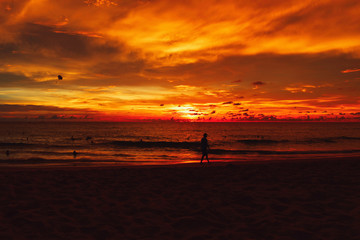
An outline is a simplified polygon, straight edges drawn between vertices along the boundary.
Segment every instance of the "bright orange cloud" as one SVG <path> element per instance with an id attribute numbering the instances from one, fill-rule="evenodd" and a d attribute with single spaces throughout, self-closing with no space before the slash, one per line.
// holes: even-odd
<path id="1" fill-rule="evenodd" d="M 349 73 L 356 72 L 360 71 L 360 69 L 347 69 L 340 72 L 345 73 Z"/>

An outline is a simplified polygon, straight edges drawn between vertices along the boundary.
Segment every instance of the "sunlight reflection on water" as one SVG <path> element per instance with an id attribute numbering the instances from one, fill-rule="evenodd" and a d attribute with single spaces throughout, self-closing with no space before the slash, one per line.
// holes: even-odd
<path id="1" fill-rule="evenodd" d="M 245 161 L 283 159 L 292 159 L 323 156 L 341 156 L 360 155 L 360 123 L 268 123 L 178 123 L 172 122 L 146 123 L 68 123 L 52 122 L 54 123 L 0 123 L 0 151 L 4 153 L 1 157 L 3 161 L 21 159 L 42 159 L 46 162 L 58 161 L 79 162 L 117 162 L 125 164 L 157 164 L 190 163 L 199 162 L 200 154 L 200 140 L 204 132 L 208 133 L 208 137 L 211 149 L 209 153 L 211 161 Z M 7 150 L 10 154 L 6 155 Z"/>

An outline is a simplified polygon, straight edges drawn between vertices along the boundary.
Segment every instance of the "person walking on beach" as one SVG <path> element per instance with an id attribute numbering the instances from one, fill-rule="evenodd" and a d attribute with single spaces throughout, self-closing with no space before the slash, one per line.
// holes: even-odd
<path id="1" fill-rule="evenodd" d="M 203 138 L 201 140 L 201 152 L 202 150 L 201 165 L 204 158 L 205 156 L 206 158 L 208 163 L 209 163 L 208 154 L 209 146 L 207 138 L 207 133 L 204 133 Z"/>

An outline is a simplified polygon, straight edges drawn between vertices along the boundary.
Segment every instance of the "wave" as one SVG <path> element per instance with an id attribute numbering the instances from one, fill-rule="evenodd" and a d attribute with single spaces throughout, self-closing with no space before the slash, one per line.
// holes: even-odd
<path id="1" fill-rule="evenodd" d="M 342 137 L 337 137 L 337 139 L 350 140 L 360 140 L 360 137 L 354 137 L 340 136 Z"/>
<path id="2" fill-rule="evenodd" d="M 271 150 L 263 150 L 259 149 L 249 150 L 233 150 L 225 149 L 219 148 L 221 149 L 210 149 L 210 154 L 221 155 L 237 155 L 248 154 L 271 155 L 291 155 L 314 154 L 341 154 L 360 153 L 360 149 L 340 150 L 285 150 L 277 150 L 279 151 Z M 186 149 L 198 152 L 200 152 L 200 142 L 173 142 L 157 141 L 153 142 L 137 141 L 113 141 L 112 144 L 119 147 L 149 148 L 165 148 Z M 277 141 L 273 140 L 256 140 L 263 144 L 272 144 L 277 143 L 290 142 L 287 140 L 281 140 Z M 254 143 L 255 140 L 242 140 L 249 144 Z"/>
<path id="3" fill-rule="evenodd" d="M 339 137 L 335 137 L 317 138 L 313 138 L 301 140 L 279 140 L 259 139 L 246 139 L 236 140 L 236 142 L 242 143 L 248 145 L 269 145 L 274 144 L 289 143 L 302 144 L 323 143 L 336 143 L 340 141 L 346 140 L 350 140 L 354 141 L 360 140 L 360 137 L 353 137 L 341 136 Z"/>
<path id="4" fill-rule="evenodd" d="M 360 149 L 344 150 L 319 150 L 299 151 L 281 151 L 261 150 L 236 150 L 216 149 L 212 149 L 208 152 L 211 154 L 223 155 L 227 154 L 232 155 L 254 154 L 267 155 L 294 155 L 321 154 L 339 154 L 344 153 L 342 154 L 356 153 L 360 153 Z"/>
<path id="5" fill-rule="evenodd" d="M 282 155 L 287 154 L 291 155 L 300 154 L 298 155 L 305 154 L 334 154 L 345 153 L 360 153 L 360 149 L 340 150 L 235 150 L 223 149 L 210 149 L 209 152 L 210 154 L 223 155 L 244 155 L 249 154 L 272 155 Z M 110 153 L 101 152 L 103 153 L 83 152 L 79 151 L 77 154 L 80 158 L 81 156 L 96 157 L 137 157 L 133 154 L 123 153 Z M 64 156 L 71 156 L 74 154 L 71 152 L 60 152 L 38 151 L 26 151 L 22 153 L 28 153 L 41 155 Z M 169 155 L 157 155 L 152 153 L 151 156 L 154 157 L 172 157 Z M 196 152 L 200 152 L 200 148 L 192 148 L 191 150 Z"/>
<path id="6" fill-rule="evenodd" d="M 149 161 L 140 161 L 138 160 L 135 162 L 132 160 L 117 160 L 119 159 L 113 160 L 99 160 L 87 158 L 79 159 L 48 159 L 40 157 L 30 157 L 32 158 L 22 159 L 0 159 L 0 164 L 52 164 L 64 164 L 83 163 L 136 163 L 151 162 Z"/>
<path id="7" fill-rule="evenodd" d="M 110 143 L 112 144 L 119 147 L 128 147 L 149 148 L 174 148 L 189 149 L 193 149 L 201 147 L 199 142 L 176 142 L 156 141 L 114 141 Z"/>
<path id="8" fill-rule="evenodd" d="M 296 143 L 334 143 L 345 140 L 360 140 L 360 138 L 358 137 L 354 137 L 340 136 L 338 137 L 333 137 L 317 138 L 313 138 L 302 140 L 297 140 Z"/>
<path id="9" fill-rule="evenodd" d="M 149 148 L 166 148 L 189 149 L 194 149 L 200 148 L 200 141 L 143 141 L 121 140 L 109 140 L 111 141 L 102 140 L 100 141 L 79 143 L 74 144 L 53 143 L 48 142 L 46 143 L 25 143 L 21 142 L 16 143 L 12 142 L 0 142 L 0 147 L 7 148 L 20 148 L 41 149 L 56 148 L 61 149 L 76 148 L 80 148 L 84 149 L 88 148 L 113 146 L 120 147 Z M 359 141 L 360 137 L 353 137 L 342 136 L 338 137 L 313 138 L 294 140 L 282 139 L 278 140 L 274 139 L 247 139 L 233 140 L 221 141 L 215 140 L 211 143 L 214 145 L 223 146 L 229 145 L 230 147 L 234 142 L 241 143 L 247 145 L 262 145 L 285 144 L 302 144 L 325 143 L 333 143 L 351 141 Z"/>
<path id="10" fill-rule="evenodd" d="M 277 144 L 281 143 L 290 142 L 289 140 L 272 140 L 256 139 L 246 139 L 242 140 L 237 140 L 237 142 L 243 143 L 249 145 L 266 144 Z"/>

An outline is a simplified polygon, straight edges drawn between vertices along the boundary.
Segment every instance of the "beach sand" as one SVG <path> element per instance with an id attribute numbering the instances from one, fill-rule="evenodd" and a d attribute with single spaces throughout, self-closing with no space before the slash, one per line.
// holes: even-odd
<path id="1" fill-rule="evenodd" d="M 360 239 L 360 159 L 322 159 L 315 160 L 227 164 L 212 164 L 201 168 L 200 164 L 150 167 L 0 167 L 0 239 L 237 239 Z"/>

